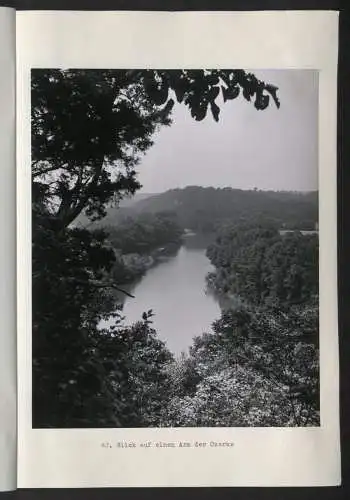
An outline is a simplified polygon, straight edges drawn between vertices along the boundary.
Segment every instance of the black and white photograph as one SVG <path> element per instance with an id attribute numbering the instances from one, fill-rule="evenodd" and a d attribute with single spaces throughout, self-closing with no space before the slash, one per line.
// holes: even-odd
<path id="1" fill-rule="evenodd" d="M 320 427 L 319 338 L 319 247 L 318 152 L 319 94 L 317 69 L 132 69 L 34 68 L 31 73 L 32 265 L 32 427 L 36 429 L 223 427 Z"/>

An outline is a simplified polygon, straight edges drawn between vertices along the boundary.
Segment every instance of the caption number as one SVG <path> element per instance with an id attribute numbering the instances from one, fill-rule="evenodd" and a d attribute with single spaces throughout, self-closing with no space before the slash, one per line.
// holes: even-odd
<path id="1" fill-rule="evenodd" d="M 112 448 L 112 446 L 110 442 L 102 442 L 101 445 L 102 448 Z"/>

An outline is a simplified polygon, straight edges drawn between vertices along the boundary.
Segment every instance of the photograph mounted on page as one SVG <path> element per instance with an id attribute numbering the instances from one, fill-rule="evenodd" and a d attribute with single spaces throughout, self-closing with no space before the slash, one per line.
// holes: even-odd
<path id="1" fill-rule="evenodd" d="M 318 172 L 319 71 L 308 69 L 128 69 L 77 69 L 39 68 L 31 69 L 32 257 L 32 425 L 34 429 L 208 427 L 320 427 Z"/>

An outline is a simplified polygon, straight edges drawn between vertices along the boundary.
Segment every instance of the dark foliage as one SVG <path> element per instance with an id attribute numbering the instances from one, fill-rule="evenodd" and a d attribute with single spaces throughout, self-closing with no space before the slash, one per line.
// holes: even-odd
<path id="1" fill-rule="evenodd" d="M 143 81 L 146 91 L 151 99 L 158 105 L 164 105 L 173 106 L 174 102 L 169 93 L 173 91 L 178 102 L 183 102 L 190 110 L 192 117 L 199 121 L 205 118 L 209 108 L 215 121 L 219 120 L 220 109 L 216 101 L 221 93 L 224 102 L 237 98 L 242 93 L 243 97 L 249 101 L 254 100 L 254 106 L 259 110 L 265 109 L 269 104 L 271 96 L 278 108 L 280 104 L 276 87 L 258 80 L 252 73 L 248 73 L 243 70 L 233 70 L 221 69 L 219 70 L 178 70 L 136 71 L 135 76 Z"/>
<path id="2" fill-rule="evenodd" d="M 218 293 L 236 295 L 249 303 L 260 306 L 267 306 L 282 309 L 288 309 L 291 305 L 304 304 L 318 296 L 318 235 L 313 233 L 309 234 L 303 234 L 299 231 L 283 234 L 272 228 L 236 226 L 232 225 L 224 228 L 217 238 L 216 242 L 208 248 L 207 253 L 216 270 L 208 276 L 208 282 Z"/>
<path id="3" fill-rule="evenodd" d="M 166 212 L 155 214 L 144 214 L 134 217 L 128 217 L 119 223 L 113 226 L 105 226 L 105 229 L 108 233 L 108 239 L 114 248 L 119 250 L 124 254 L 134 253 L 147 254 L 158 248 L 172 243 L 178 245 L 181 241 L 182 230 L 176 220 L 174 214 Z"/>
<path id="4" fill-rule="evenodd" d="M 140 186 L 137 180 L 134 168 L 140 157 L 152 144 L 152 135 L 158 126 L 169 124 L 169 112 L 162 111 L 149 99 L 140 80 L 135 81 L 126 71 L 112 70 L 45 70 L 37 69 L 32 71 L 32 173 L 35 191 L 40 191 L 50 213 L 61 227 L 67 227 L 84 209 L 89 217 L 100 218 L 105 214 L 104 205 L 113 198 L 117 200 L 128 194 L 133 194 Z"/>
<path id="5" fill-rule="evenodd" d="M 306 307 L 294 308 L 286 315 L 277 312 L 253 310 L 247 307 L 226 311 L 214 325 L 213 332 L 197 337 L 188 357 L 177 362 L 171 371 L 172 387 L 171 398 L 163 412 L 163 425 L 184 426 L 240 426 L 310 426 L 319 425 L 318 319 L 318 305 L 316 303 Z"/>
<path id="6" fill-rule="evenodd" d="M 113 254 L 104 248 L 102 236 L 93 234 L 85 230 L 66 230 L 58 233 L 52 228 L 50 219 L 39 220 L 35 218 L 33 226 L 33 273 L 32 346 L 33 368 L 33 423 L 35 427 L 79 426 L 86 417 L 108 421 L 112 413 L 106 387 L 108 381 L 103 368 L 92 354 L 94 347 L 93 337 L 98 319 L 108 307 L 108 295 L 104 289 L 100 290 L 98 296 L 92 282 L 110 269 L 113 262 Z"/>

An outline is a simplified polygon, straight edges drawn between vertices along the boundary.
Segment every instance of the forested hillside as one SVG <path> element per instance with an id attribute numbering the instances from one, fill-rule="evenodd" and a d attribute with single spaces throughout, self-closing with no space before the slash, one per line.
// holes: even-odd
<path id="1" fill-rule="evenodd" d="M 318 293 L 318 235 L 313 233 L 305 235 L 297 231 L 281 235 L 277 230 L 269 228 L 240 225 L 229 225 L 220 230 L 215 242 L 207 250 L 207 255 L 217 270 L 207 277 L 209 285 L 220 294 L 238 295 L 243 299 L 256 306 L 267 305 L 282 309 L 288 308 L 292 305 L 304 304 L 316 297 Z"/>
<path id="2" fill-rule="evenodd" d="M 120 283 L 126 284 L 131 282 L 142 275 L 160 259 L 165 256 L 174 253 L 181 246 L 183 229 L 176 223 L 176 218 L 173 213 L 163 212 L 155 214 L 143 214 L 133 217 L 127 217 L 116 224 L 109 226 L 104 226 L 103 229 L 106 235 L 106 243 L 110 245 L 114 252 L 115 260 L 111 272 L 111 277 Z"/>
<path id="3" fill-rule="evenodd" d="M 110 226 L 104 226 L 105 230 L 108 234 L 108 241 L 112 243 L 113 248 L 120 249 L 123 254 L 134 253 L 146 254 L 157 248 L 171 243 L 178 244 L 183 230 L 177 225 L 175 214 L 162 212 L 155 214 L 143 214 L 133 218 L 129 217 L 120 222 L 118 225 Z"/>
<path id="4" fill-rule="evenodd" d="M 107 209 L 107 215 L 100 224 L 112 225 L 117 223 L 125 217 L 145 213 L 155 213 L 167 211 L 174 212 L 177 216 L 178 223 L 181 227 L 200 232 L 211 232 L 216 231 L 218 225 L 225 221 L 269 224 L 278 229 L 283 228 L 288 229 L 313 230 L 318 219 L 318 192 L 303 193 L 250 190 L 193 186 L 180 189 L 173 189 L 160 194 L 147 196 L 126 207 L 115 208 L 111 207 Z"/>

